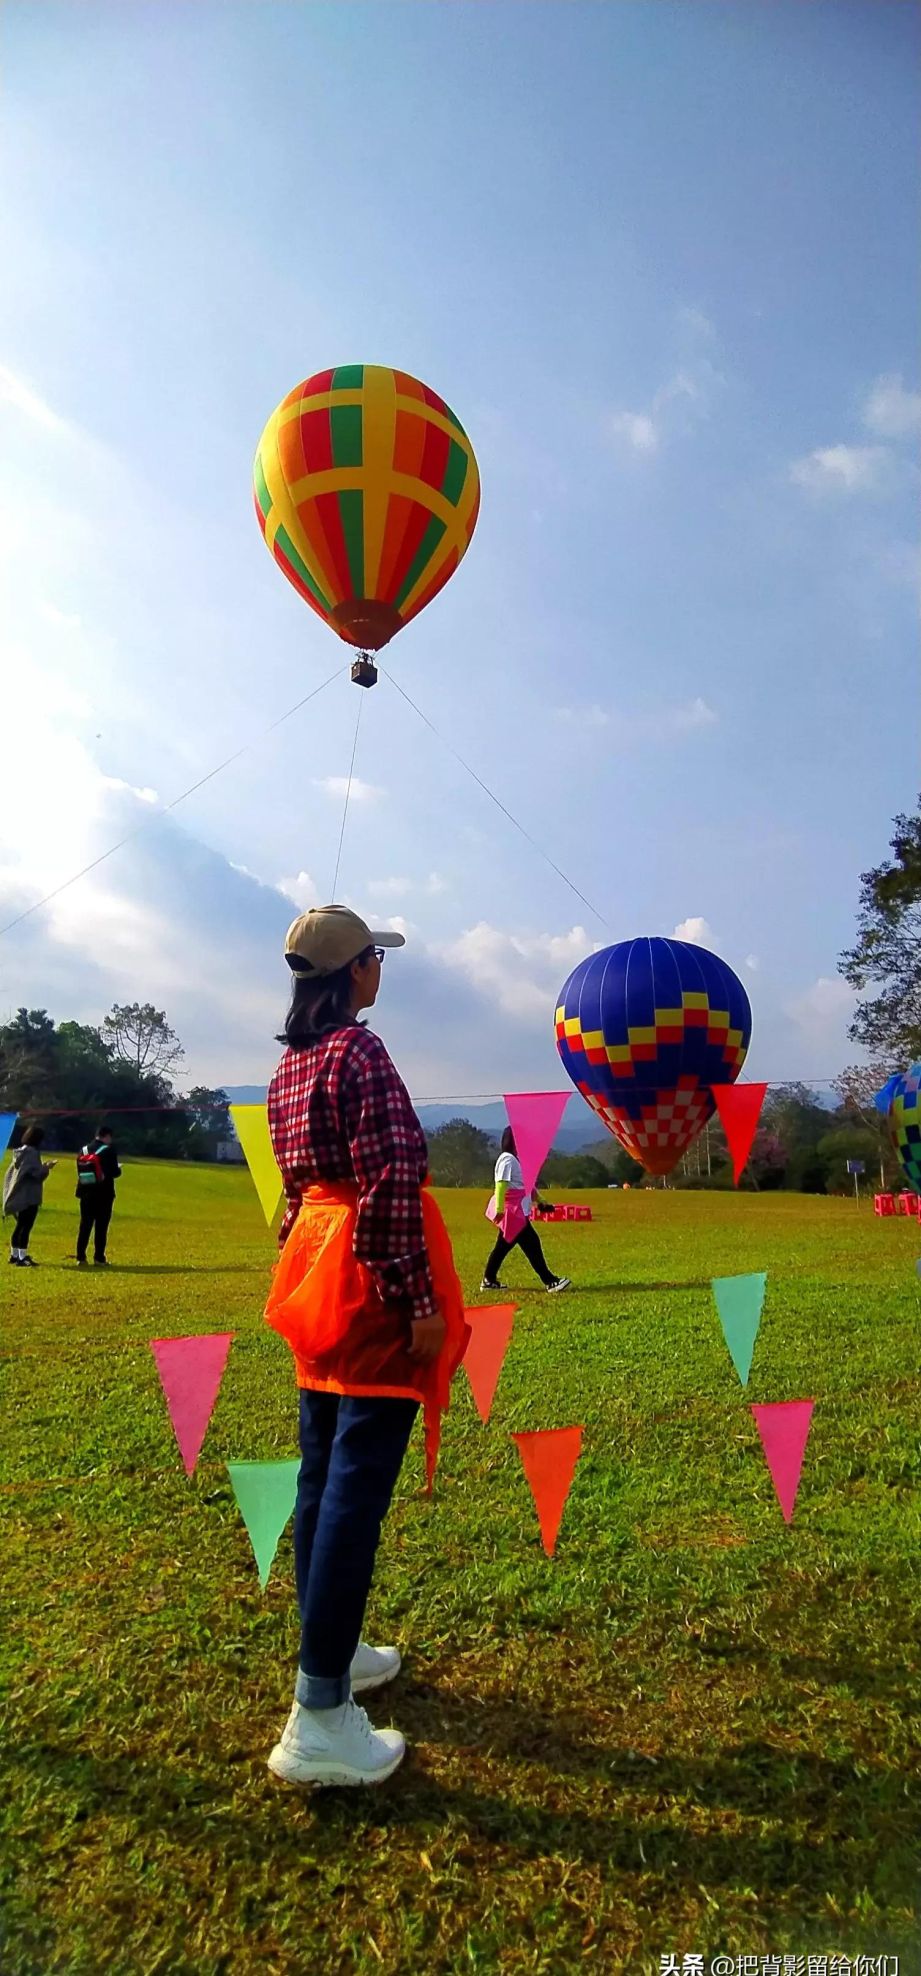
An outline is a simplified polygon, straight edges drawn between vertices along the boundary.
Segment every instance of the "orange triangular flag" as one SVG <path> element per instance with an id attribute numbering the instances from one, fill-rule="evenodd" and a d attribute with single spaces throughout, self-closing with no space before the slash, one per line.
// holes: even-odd
<path id="1" fill-rule="evenodd" d="M 738 1185 L 744 1167 L 749 1156 L 768 1086 L 763 1082 L 743 1085 L 713 1085 L 711 1089 L 726 1137 L 733 1163 L 735 1184 Z"/>
<path id="2" fill-rule="evenodd" d="M 477 1410 L 483 1423 L 489 1418 L 496 1387 L 512 1332 L 516 1305 L 466 1308 L 465 1317 L 471 1333 L 463 1360 Z"/>
<path id="3" fill-rule="evenodd" d="M 581 1450 L 582 1426 L 517 1433 L 511 1437 L 516 1443 L 537 1510 L 543 1545 L 547 1556 L 553 1555 L 563 1512 Z"/>

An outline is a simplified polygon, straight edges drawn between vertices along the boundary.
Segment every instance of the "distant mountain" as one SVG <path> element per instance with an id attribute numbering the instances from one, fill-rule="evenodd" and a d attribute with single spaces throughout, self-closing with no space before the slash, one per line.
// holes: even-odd
<path id="1" fill-rule="evenodd" d="M 503 1103 L 472 1104 L 459 1099 L 455 1104 L 421 1104 L 416 1108 L 424 1129 L 430 1134 L 452 1120 L 462 1117 L 481 1129 L 497 1142 L 507 1123 L 507 1115 Z M 554 1149 L 569 1154 L 597 1147 L 597 1126 L 581 1100 L 573 1094 L 553 1142 Z M 266 1086 L 224 1086 L 231 1104 L 260 1104 L 266 1101 Z"/>

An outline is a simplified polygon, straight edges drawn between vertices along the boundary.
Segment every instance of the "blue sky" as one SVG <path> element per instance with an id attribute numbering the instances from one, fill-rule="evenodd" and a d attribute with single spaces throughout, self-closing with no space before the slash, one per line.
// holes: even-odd
<path id="1" fill-rule="evenodd" d="M 601 913 L 594 919 L 384 682 L 365 701 L 338 894 L 376 919 L 406 922 L 411 949 L 389 961 L 379 1023 L 418 1097 L 559 1084 L 550 1026 L 556 989 L 594 942 L 686 928 L 742 973 L 755 1010 L 750 1075 L 829 1077 L 853 1056 L 836 956 L 852 936 L 859 872 L 885 854 L 890 816 L 913 803 L 918 781 L 916 171 L 918 14 L 900 3 L 477 3 L 27 6 L 8 0 L 1 31 L 5 77 L 0 357 L 3 621 L 12 658 L 0 814 L 0 919 L 7 920 L 143 822 L 126 848 L 0 940 L 0 1015 L 22 1002 L 96 1021 L 115 998 L 165 1006 L 187 1047 L 189 1076 L 240 1084 L 265 1078 L 285 994 L 278 945 L 293 906 L 330 895 L 358 692 L 340 679 L 269 738 L 261 731 L 347 657 L 266 556 L 250 505 L 250 463 L 265 418 L 294 382 L 325 365 L 365 359 L 414 370 L 452 403 L 481 462 L 484 507 L 468 557 L 444 593 L 389 649 L 393 674 Z M 156 811 L 248 741 L 245 755 L 161 823 Z"/>

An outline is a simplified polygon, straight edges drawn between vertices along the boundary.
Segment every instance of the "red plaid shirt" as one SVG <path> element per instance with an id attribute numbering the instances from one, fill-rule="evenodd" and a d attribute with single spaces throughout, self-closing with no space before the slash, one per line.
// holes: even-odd
<path id="1" fill-rule="evenodd" d="M 282 1246 L 296 1221 L 305 1187 L 322 1182 L 357 1182 L 358 1205 L 354 1247 L 356 1257 L 372 1270 L 384 1299 L 410 1307 L 413 1319 L 433 1315 L 437 1308 L 424 1238 L 420 1190 L 428 1165 L 426 1140 L 407 1091 L 378 1035 L 357 1024 L 338 1029 L 304 1050 L 286 1049 L 267 1091 L 269 1129 L 288 1204 L 279 1237 Z"/>

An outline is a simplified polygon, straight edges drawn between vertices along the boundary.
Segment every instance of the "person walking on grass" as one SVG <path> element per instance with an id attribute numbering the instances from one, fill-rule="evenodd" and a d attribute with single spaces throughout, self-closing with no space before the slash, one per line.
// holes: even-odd
<path id="1" fill-rule="evenodd" d="M 77 1178 L 76 1197 L 80 1205 L 80 1219 L 76 1255 L 78 1266 L 87 1266 L 87 1249 L 91 1234 L 94 1242 L 94 1263 L 96 1267 L 107 1267 L 106 1246 L 108 1231 L 115 1203 L 115 1183 L 122 1176 L 111 1128 L 103 1127 L 77 1157 Z"/>
<path id="2" fill-rule="evenodd" d="M 533 1197 L 525 1193 L 522 1169 L 518 1160 L 513 1132 L 508 1126 L 500 1139 L 500 1153 L 495 1166 L 495 1191 L 487 1213 L 497 1226 L 497 1239 L 486 1264 L 480 1288 L 484 1291 L 503 1289 L 498 1273 L 515 1246 L 519 1248 L 548 1292 L 560 1292 L 572 1286 L 568 1277 L 554 1275 L 547 1264 L 540 1239 L 529 1218 L 534 1204 L 543 1205 L 536 1190 Z M 507 1204 L 519 1207 L 525 1223 L 511 1241 L 505 1239 L 500 1226 Z"/>
<path id="3" fill-rule="evenodd" d="M 427 1186 L 427 1146 L 409 1097 L 382 1041 L 358 1019 L 378 999 L 385 949 L 406 944 L 399 933 L 374 933 L 353 911 L 328 905 L 301 915 L 288 930 L 284 956 L 295 980 L 282 1040 L 287 1046 L 268 1090 L 268 1123 L 288 1205 L 279 1234 L 281 1252 L 264 1316 L 293 1349 L 299 1394 L 300 1467 L 294 1521 L 294 1562 L 300 1618 L 300 1650 L 294 1704 L 268 1767 L 280 1780 L 314 1786 L 372 1784 L 391 1776 L 405 1755 L 404 1737 L 394 1729 L 375 1731 L 355 1696 L 394 1680 L 402 1662 L 395 1646 L 371 1647 L 360 1637 L 380 1533 L 419 1407 L 423 1409 L 428 1487 L 435 1471 L 442 1413 L 469 1337 L 461 1289 L 442 1216 Z"/>
<path id="4" fill-rule="evenodd" d="M 4 1178 L 3 1193 L 3 1216 L 15 1216 L 15 1223 L 11 1239 L 9 1264 L 35 1268 L 34 1258 L 28 1252 L 29 1239 L 42 1202 L 44 1184 L 57 1162 L 53 1160 L 43 1162 L 38 1151 L 44 1140 L 44 1128 L 35 1124 L 24 1131 L 20 1147 L 13 1154 Z"/>

